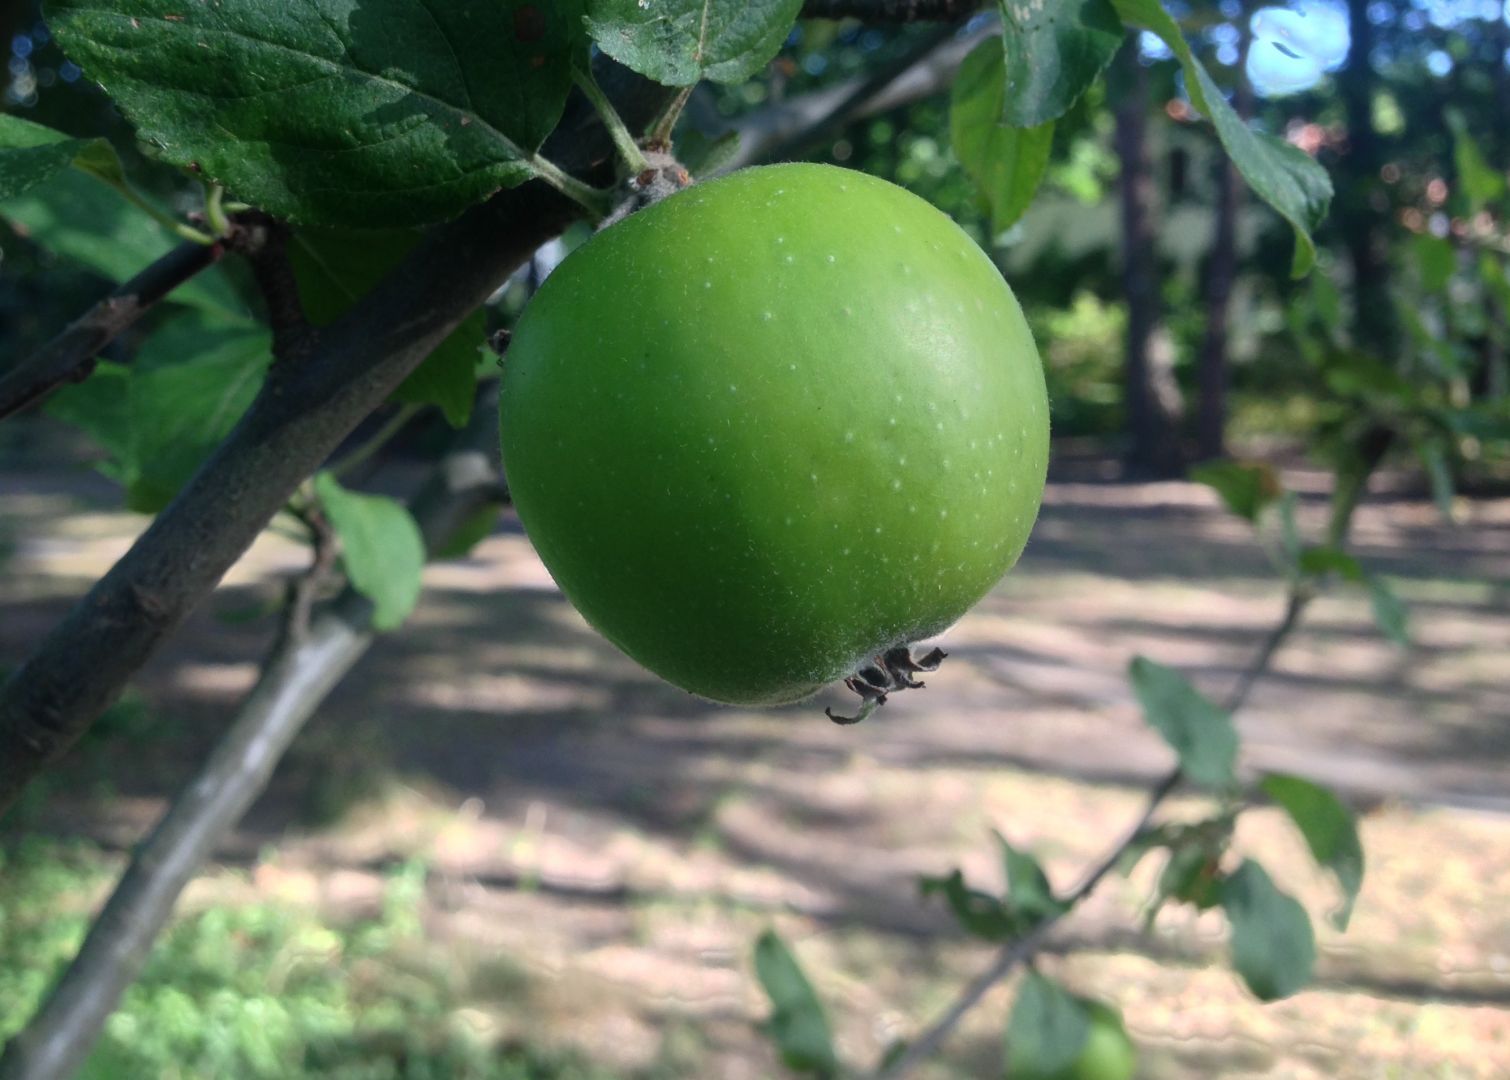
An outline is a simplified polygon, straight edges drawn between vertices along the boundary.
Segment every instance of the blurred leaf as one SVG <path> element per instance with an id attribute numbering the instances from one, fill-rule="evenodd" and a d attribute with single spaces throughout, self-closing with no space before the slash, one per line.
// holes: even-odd
<path id="1" fill-rule="evenodd" d="M 742 82 L 755 74 L 776 54 L 789 33 L 800 11 L 802 0 L 654 0 L 587 0 L 587 29 L 592 38 L 605 53 L 648 78 L 667 86 L 691 86 L 704 78 L 723 83 Z"/>
<path id="2" fill-rule="evenodd" d="M 1485 288 L 1496 300 L 1502 312 L 1510 317 L 1510 275 L 1507 275 L 1504 257 L 1488 252 L 1482 252 L 1478 264 L 1480 276 Z"/>
<path id="3" fill-rule="evenodd" d="M 1292 267 L 1293 277 L 1304 276 L 1315 263 L 1316 251 L 1311 235 L 1325 216 L 1333 192 L 1331 181 L 1324 169 L 1300 149 L 1274 137 L 1254 131 L 1228 104 L 1223 94 L 1191 50 L 1180 29 L 1159 0 L 1111 0 L 1124 20 L 1153 32 L 1167 44 L 1179 60 L 1186 74 L 1186 87 L 1193 105 L 1211 120 L 1223 146 L 1252 189 L 1284 217 L 1294 228 L 1296 243 Z"/>
<path id="4" fill-rule="evenodd" d="M 1442 440 L 1430 437 L 1418 443 L 1418 450 L 1425 468 L 1434 500 L 1439 513 L 1444 521 L 1451 523 L 1454 519 L 1455 486 L 1446 448 Z"/>
<path id="5" fill-rule="evenodd" d="M 1029 971 L 1021 983 L 1008 1023 L 1006 1035 L 1007 1076 L 1050 1077 L 1067 1074 L 1085 1047 L 1090 1034 L 1091 1016 L 1085 1005 L 1052 980 L 1035 971 Z"/>
<path id="6" fill-rule="evenodd" d="M 1147 721 L 1159 731 L 1179 756 L 1181 767 L 1192 780 L 1212 787 L 1223 788 L 1233 785 L 1238 736 L 1228 714 L 1201 694 L 1178 672 L 1140 656 L 1131 661 L 1130 675 Z"/>
<path id="7" fill-rule="evenodd" d="M 90 376 L 80 383 L 62 387 L 47 400 L 43 408 L 46 413 L 85 432 L 108 456 L 98 469 L 107 476 L 123 484 L 128 482 L 128 465 L 131 455 L 130 367 L 102 360 Z"/>
<path id="8" fill-rule="evenodd" d="M 461 522 L 435 555 L 437 559 L 451 559 L 467 556 L 477 544 L 491 535 L 501 513 L 501 506 L 494 504 L 479 508 Z"/>
<path id="9" fill-rule="evenodd" d="M 498 189 L 536 176 L 531 154 L 556 125 L 571 87 L 570 59 L 583 45 L 579 2 L 524 0 L 368 0 L 362 3 L 290 4 L 238 0 L 186 4 L 180 0 L 51 0 L 48 22 L 69 58 L 108 88 L 111 98 L 162 158 L 227 186 L 234 194 L 292 222 L 351 225 L 428 223 L 449 218 Z"/>
<path id="10" fill-rule="evenodd" d="M 1302 905 L 1278 889 L 1258 862 L 1247 860 L 1220 885 L 1221 901 L 1230 923 L 1233 964 L 1252 992 L 1262 1001 L 1272 1001 L 1292 995 L 1311 981 L 1315 958 L 1315 943 L 1311 923 Z"/>
<path id="11" fill-rule="evenodd" d="M 191 309 L 161 324 L 141 345 L 131 368 L 102 364 L 87 381 L 60 390 L 48 405 L 48 412 L 85 428 L 113 457 L 109 473 L 126 485 L 126 506 L 141 513 L 155 513 L 167 504 L 230 430 L 255 397 L 270 360 L 270 338 L 265 330 Z"/>
<path id="12" fill-rule="evenodd" d="M 765 930 L 756 942 L 755 965 L 757 976 L 774 1008 L 768 1025 L 784 1064 L 794 1071 L 829 1076 L 837 1072 L 838 1064 L 828 1023 L 822 1007 L 811 985 L 791 951 L 774 931 Z"/>
<path id="13" fill-rule="evenodd" d="M 1349 582 L 1362 582 L 1365 578 L 1365 573 L 1356 558 L 1338 549 L 1330 547 L 1310 547 L 1301 554 L 1298 565 L 1302 572 L 1312 575 L 1335 573 Z"/>
<path id="14" fill-rule="evenodd" d="M 74 170 L 62 172 L 24 194 L 0 204 L 0 215 L 22 234 L 40 246 L 93 271 L 115 283 L 124 282 L 179 244 L 181 240 L 107 184 Z M 211 266 L 169 293 L 170 300 L 252 322 L 245 303 L 238 297 L 221 269 Z"/>
<path id="15" fill-rule="evenodd" d="M 989 38 L 976 46 L 963 62 L 953 86 L 950 111 L 950 135 L 956 157 L 979 188 L 990 210 L 993 235 L 1001 232 L 1018 220 L 1031 202 L 1047 169 L 1053 142 L 1054 122 L 1026 128 L 1006 126 L 1001 122 L 1004 81 L 1002 50 L 998 41 Z"/>
<path id="16" fill-rule="evenodd" d="M 943 894 L 961 927 L 974 936 L 991 941 L 1004 941 L 1016 936 L 1020 930 L 1019 921 L 1014 914 L 998 897 L 967 887 L 961 872 L 957 869 L 944 877 L 923 877 L 920 881 L 920 894 L 926 898 L 935 894 Z"/>
<path id="17" fill-rule="evenodd" d="M 737 131 L 729 131 L 711 139 L 691 126 L 684 132 L 678 132 L 676 146 L 677 157 L 693 176 L 699 179 L 707 178 L 719 172 L 738 153 L 741 138 Z"/>
<path id="18" fill-rule="evenodd" d="M 1339 328 L 1343 321 L 1342 293 L 1326 273 L 1318 273 L 1310 276 L 1309 283 L 1311 301 L 1317 315 L 1327 328 Z"/>
<path id="19" fill-rule="evenodd" d="M 119 163 L 109 143 L 102 138 L 80 139 L 15 116 L 0 113 L 0 200 L 12 198 L 48 181 L 73 165 L 102 178 L 112 178 L 120 175 Z"/>
<path id="20" fill-rule="evenodd" d="M 1456 269 L 1457 258 L 1455 248 L 1449 241 L 1427 233 L 1414 235 L 1411 242 L 1415 260 L 1420 270 L 1423 287 L 1429 292 L 1436 293 L 1444 289 Z"/>
<path id="21" fill-rule="evenodd" d="M 1329 353 L 1326 359 L 1324 374 L 1328 387 L 1336 394 L 1383 397 L 1403 403 L 1413 402 L 1416 396 L 1416 388 L 1389 365 L 1374 357 L 1354 349 L 1337 349 Z"/>
<path id="22" fill-rule="evenodd" d="M 1029 853 L 1016 849 L 998 832 L 996 836 L 1002 855 L 1007 885 L 1007 899 L 1014 912 L 1024 916 L 1029 924 L 1035 924 L 1045 918 L 1060 914 L 1067 909 L 1065 904 L 1056 898 L 1045 873 L 1035 858 Z"/>
<path id="23" fill-rule="evenodd" d="M 1215 857 L 1200 844 L 1187 844 L 1173 849 L 1167 862 L 1161 872 L 1157 887 L 1157 904 L 1167 898 L 1191 904 L 1199 910 L 1207 910 L 1220 902 L 1219 892 L 1220 880 Z"/>
<path id="24" fill-rule="evenodd" d="M 1057 4 L 1036 0 L 999 0 L 1003 28 L 1002 45 L 1005 61 L 1005 92 L 1001 97 L 1000 120 L 1013 128 L 1036 128 L 1063 115 L 1093 83 L 1121 45 L 1127 33 L 1109 0 L 1058 0 Z"/>
<path id="25" fill-rule="evenodd" d="M 344 489 L 328 471 L 315 476 L 315 493 L 341 543 L 341 558 L 351 586 L 374 603 L 373 626 L 379 630 L 392 630 L 402 624 L 417 603 L 421 590 L 421 575 L 425 560 L 425 549 L 419 527 L 403 504 L 385 496 L 361 494 Z"/>
<path id="26" fill-rule="evenodd" d="M 347 230 L 306 228 L 296 231 L 288 246 L 289 258 L 307 316 L 316 327 L 333 322 L 382 280 L 418 243 L 421 233 L 413 230 Z M 469 419 L 475 395 L 477 359 L 485 334 L 484 312 L 475 310 L 396 389 L 392 398 L 400 402 L 437 405 L 453 427 L 461 428 Z"/>
<path id="27" fill-rule="evenodd" d="M 1473 210 L 1477 211 L 1505 195 L 1506 179 L 1486 162 L 1478 145 L 1471 135 L 1463 118 L 1456 110 L 1449 110 L 1448 119 L 1454 138 L 1454 161 L 1459 180 Z"/>
<path id="28" fill-rule="evenodd" d="M 1211 487 L 1220 495 L 1229 510 L 1248 521 L 1256 523 L 1262 511 L 1282 494 L 1283 488 L 1274 468 L 1266 463 L 1242 463 L 1231 460 L 1200 465 L 1191 471 L 1190 480 Z"/>
<path id="29" fill-rule="evenodd" d="M 1286 811 L 1299 829 L 1317 863 L 1334 874 L 1343 892 L 1343 904 L 1333 916 L 1334 925 L 1340 930 L 1346 929 L 1364 877 L 1364 856 L 1354 816 L 1332 791 L 1310 781 L 1290 775 L 1270 774 L 1261 783 L 1261 789 Z"/>
<path id="30" fill-rule="evenodd" d="M 1372 608 L 1376 624 L 1384 635 L 1396 645 L 1407 646 L 1410 642 L 1408 626 L 1408 610 L 1387 582 L 1380 576 L 1369 576 L 1367 580 Z"/>
<path id="31" fill-rule="evenodd" d="M 1302 549 L 1296 515 L 1297 497 L 1294 492 L 1285 491 L 1278 501 L 1278 514 L 1280 522 L 1280 539 L 1283 552 L 1290 565 L 1296 565 L 1301 557 Z"/>

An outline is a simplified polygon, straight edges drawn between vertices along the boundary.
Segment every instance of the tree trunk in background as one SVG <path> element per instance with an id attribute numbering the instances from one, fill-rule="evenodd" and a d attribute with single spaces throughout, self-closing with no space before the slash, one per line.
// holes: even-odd
<path id="1" fill-rule="evenodd" d="M 1242 198 L 1242 180 L 1234 164 L 1224 152 L 1217 153 L 1217 191 L 1212 246 L 1204 284 L 1205 333 L 1198 358 L 1197 378 L 1199 396 L 1196 423 L 1197 451 L 1201 461 L 1226 457 L 1225 432 L 1228 390 L 1230 383 L 1229 336 L 1231 297 L 1238 273 L 1237 217 Z M 1246 120 L 1252 110 L 1252 88 L 1240 72 L 1233 104 L 1238 116 Z M 1250 41 L 1245 28 L 1241 34 L 1239 55 L 1245 55 Z"/>
<path id="2" fill-rule="evenodd" d="M 1205 461 L 1226 456 L 1224 432 L 1227 415 L 1227 394 L 1229 383 L 1229 338 L 1230 300 L 1237 273 L 1236 219 L 1240 196 L 1240 180 L 1237 170 L 1223 154 L 1217 166 L 1217 197 L 1212 247 L 1204 287 L 1206 326 L 1198 361 L 1197 449 L 1199 458 Z"/>
<path id="3" fill-rule="evenodd" d="M 1174 344 L 1160 326 L 1160 294 L 1156 245 L 1154 178 L 1147 147 L 1148 75 L 1138 60 L 1135 39 L 1129 39 L 1116 60 L 1117 96 L 1115 146 L 1122 165 L 1119 180 L 1122 227 L 1122 281 L 1128 311 L 1124 377 L 1126 418 L 1129 441 L 1125 463 L 1131 474 L 1163 476 L 1178 475 L 1183 468 L 1178 425 L 1180 399 L 1173 375 Z"/>
<path id="4" fill-rule="evenodd" d="M 1338 91 L 1344 105 L 1347 128 L 1347 144 L 1334 169 L 1334 184 L 1337 194 L 1334 212 L 1352 270 L 1354 299 L 1353 337 L 1360 349 L 1389 362 L 1399 355 L 1400 329 L 1389 291 L 1389 272 L 1386 230 L 1389 201 L 1379 176 L 1384 154 L 1373 125 L 1373 96 L 1376 78 L 1369 59 L 1374 46 L 1373 27 L 1367 16 L 1368 0 L 1348 0 L 1352 49 L 1346 66 L 1337 74 Z"/>

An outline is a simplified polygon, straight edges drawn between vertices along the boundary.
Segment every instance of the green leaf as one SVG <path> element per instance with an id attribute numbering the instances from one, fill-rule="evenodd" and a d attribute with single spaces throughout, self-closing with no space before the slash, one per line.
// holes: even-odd
<path id="1" fill-rule="evenodd" d="M 724 83 L 744 82 L 762 68 L 780 49 L 800 11 L 801 0 L 602 0 L 587 0 L 587 29 L 592 38 L 605 53 L 648 78 L 667 86 L 689 86 L 705 78 Z"/>
<path id="2" fill-rule="evenodd" d="M 181 242 L 171 231 L 131 204 L 118 191 L 90 175 L 73 170 L 60 173 L 26 193 L 0 203 L 0 217 L 33 242 L 116 283 L 124 282 Z M 238 318 L 250 325 L 252 321 L 245 305 L 220 269 L 212 266 L 169 293 L 171 301 Z"/>
<path id="3" fill-rule="evenodd" d="M 1191 471 L 1190 480 L 1210 487 L 1218 493 L 1231 512 L 1255 524 L 1263 510 L 1282 495 L 1283 488 L 1273 467 L 1265 463 L 1244 463 L 1225 461 L 1201 465 Z"/>
<path id="4" fill-rule="evenodd" d="M 1228 714 L 1201 694 L 1178 672 L 1140 656 L 1131 661 L 1130 675 L 1148 722 L 1158 730 L 1179 756 L 1181 767 L 1192 780 L 1213 787 L 1228 787 L 1233 783 L 1238 737 Z"/>
<path id="5" fill-rule="evenodd" d="M 315 491 L 331 525 L 340 540 L 342 560 L 351 586 L 374 603 L 373 626 L 379 630 L 392 630 L 402 624 L 414 607 L 421 592 L 421 574 L 425 560 L 424 544 L 418 525 L 403 504 L 389 497 L 354 493 L 342 487 L 328 471 L 315 476 Z"/>
<path id="6" fill-rule="evenodd" d="M 1454 161 L 1459 180 L 1473 210 L 1479 210 L 1503 196 L 1506 190 L 1506 178 L 1487 163 L 1460 113 L 1453 109 L 1447 116 L 1454 138 Z"/>
<path id="7" fill-rule="evenodd" d="M 108 456 L 98 467 L 101 473 L 123 484 L 127 482 L 127 466 L 131 453 L 130 367 L 122 364 L 101 360 L 89 378 L 80 383 L 62 387 L 47 400 L 44 409 L 46 413 L 85 432 Z"/>
<path id="8" fill-rule="evenodd" d="M 435 559 L 452 559 L 467 556 L 475 546 L 490 535 L 497 523 L 501 510 L 499 505 L 494 504 L 479 508 L 460 522 L 435 555 Z"/>
<path id="9" fill-rule="evenodd" d="M 1395 644 L 1403 647 L 1409 645 L 1410 639 L 1408 626 L 1409 618 L 1408 610 L 1384 578 L 1370 575 L 1367 580 L 1371 604 L 1376 624 L 1385 637 Z"/>
<path id="10" fill-rule="evenodd" d="M 156 513 L 172 499 L 245 411 L 257 393 L 270 359 L 270 338 L 265 330 L 198 311 L 186 311 L 163 324 L 143 342 L 131 367 L 102 364 L 85 383 L 61 389 L 48 405 L 48 412 L 84 427 L 111 456 L 107 472 L 126 486 L 126 506 L 141 513 Z"/>
<path id="11" fill-rule="evenodd" d="M 310 322 L 318 326 L 334 321 L 379 282 L 417 243 L 421 234 L 411 230 L 346 230 L 305 228 L 296 232 L 287 248 L 301 299 Z M 394 392 L 395 401 L 437 405 L 454 428 L 464 426 L 470 415 L 475 395 L 477 359 L 484 337 L 484 315 L 480 310 L 473 313 L 418 366 Z"/>
<path id="12" fill-rule="evenodd" d="M 1318 576 L 1334 572 L 1347 581 L 1361 583 L 1366 578 L 1362 567 L 1354 557 L 1338 549 L 1329 547 L 1312 547 L 1306 549 L 1301 555 L 1298 562 L 1299 569 L 1306 574 Z"/>
<path id="13" fill-rule="evenodd" d="M 1207 910 L 1219 902 L 1220 879 L 1213 854 L 1200 844 L 1187 844 L 1172 849 L 1168 861 L 1161 871 L 1157 887 L 1158 902 L 1168 898 L 1191 904 L 1199 910 Z"/>
<path id="14" fill-rule="evenodd" d="M 1067 908 L 1054 894 L 1046 874 L 1037 861 L 1030 853 L 1016 849 L 998 831 L 995 835 L 1001 851 L 1007 884 L 1007 899 L 1013 911 L 1025 917 L 1029 925 L 1062 913 Z"/>
<path id="15" fill-rule="evenodd" d="M 785 1065 L 794 1071 L 830 1075 L 837 1071 L 838 1065 L 826 1016 L 811 985 L 791 951 L 774 931 L 765 930 L 757 941 L 755 951 L 756 974 L 774 1008 L 768 1026 Z"/>
<path id="16" fill-rule="evenodd" d="M 1070 1069 L 1085 1047 L 1090 1034 L 1090 1014 L 1084 1003 L 1071 995 L 1057 983 L 1035 971 L 1030 971 L 1023 979 L 1008 1022 L 1006 1038 L 1007 1076 L 1052 1077 Z"/>
<path id="17" fill-rule="evenodd" d="M 1048 167 L 1053 141 L 1054 122 L 1030 128 L 1008 127 L 1001 123 L 1005 77 L 1002 50 L 995 40 L 986 40 L 977 45 L 963 62 L 953 86 L 950 111 L 950 132 L 953 149 L 964 170 L 976 182 L 990 210 L 993 233 L 1000 233 L 1018 220 L 1031 202 Z"/>
<path id="18" fill-rule="evenodd" d="M 1302 905 L 1277 888 L 1259 863 L 1246 859 L 1237 871 L 1221 882 L 1221 901 L 1232 928 L 1231 944 L 1234 967 L 1257 998 L 1268 1002 L 1292 995 L 1310 982 L 1315 960 L 1315 943 L 1311 923 Z"/>
<path id="19" fill-rule="evenodd" d="M 1281 140 L 1252 130 L 1234 111 L 1188 45 L 1178 25 L 1158 0 L 1112 0 L 1124 20 L 1153 32 L 1169 46 L 1183 66 L 1192 103 L 1211 120 L 1225 149 L 1253 190 L 1294 227 L 1296 244 L 1292 267 L 1292 276 L 1303 277 L 1315 263 L 1316 250 L 1311 235 L 1325 216 L 1332 194 L 1332 184 L 1325 170 L 1301 150 Z"/>
<path id="20" fill-rule="evenodd" d="M 1454 519 L 1455 485 L 1446 447 L 1441 439 L 1432 438 L 1421 441 L 1417 448 L 1426 471 L 1434 500 L 1440 515 L 1445 522 L 1451 523 Z"/>
<path id="21" fill-rule="evenodd" d="M 0 200 L 12 198 L 44 183 L 82 160 L 90 172 L 103 173 L 111 170 L 115 155 L 106 140 L 73 138 L 47 127 L 10 115 L 0 114 Z M 120 165 L 116 161 L 112 170 L 118 174 Z"/>
<path id="22" fill-rule="evenodd" d="M 162 158 L 224 184 L 239 197 L 293 222 L 350 225 L 427 223 L 448 218 L 500 188 L 535 176 L 532 154 L 558 121 L 571 85 L 570 57 L 582 45 L 579 2 L 527 0 L 385 0 L 279 3 L 251 0 L 186 3 L 181 0 L 51 0 L 48 20 L 68 56 L 96 79 Z"/>
<path id="23" fill-rule="evenodd" d="M 1420 272 L 1423 287 L 1430 292 L 1439 292 L 1446 287 L 1456 268 L 1457 258 L 1455 248 L 1449 241 L 1427 233 L 1414 235 L 1411 241 L 1415 259 Z"/>
<path id="24" fill-rule="evenodd" d="M 1340 931 L 1346 929 L 1364 877 L 1364 855 L 1353 814 L 1329 789 L 1295 776 L 1272 773 L 1261 782 L 1261 789 L 1287 812 L 1300 831 L 1317 863 L 1334 874 L 1343 893 L 1343 903 L 1331 920 Z"/>
<path id="25" fill-rule="evenodd" d="M 926 898 L 935 894 L 942 894 L 962 928 L 974 936 L 991 941 L 1004 941 L 1017 935 L 1021 928 L 1014 912 L 1005 906 L 999 898 L 967 886 L 960 871 L 956 869 L 944 877 L 923 877 L 920 881 L 920 893 Z"/>
<path id="26" fill-rule="evenodd" d="M 1006 82 L 1000 119 L 1010 126 L 1025 128 L 1037 127 L 1062 116 L 1099 76 L 1123 42 L 1126 30 L 1109 0 L 1001 0 Z"/>

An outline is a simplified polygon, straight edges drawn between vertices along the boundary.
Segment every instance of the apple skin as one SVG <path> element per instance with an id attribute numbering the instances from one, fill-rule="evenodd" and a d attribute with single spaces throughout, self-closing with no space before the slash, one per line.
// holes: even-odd
<path id="1" fill-rule="evenodd" d="M 937 635 L 986 594 L 1019 559 L 1040 505 L 1048 457 L 1048 407 L 1040 360 L 1018 302 L 992 262 L 956 224 L 924 201 L 889 182 L 828 165 L 790 164 L 753 168 L 691 187 L 606 228 L 569 255 L 547 279 L 520 319 L 505 358 L 500 407 L 504 470 L 521 521 L 553 578 L 586 619 L 624 652 L 668 681 L 718 703 L 772 705 L 801 700 L 892 646 Z"/>

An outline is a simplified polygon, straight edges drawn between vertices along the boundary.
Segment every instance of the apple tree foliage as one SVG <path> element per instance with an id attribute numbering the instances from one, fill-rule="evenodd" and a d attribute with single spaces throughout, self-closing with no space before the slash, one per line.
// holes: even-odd
<path id="1" fill-rule="evenodd" d="M 0 694 L 0 739 L 25 728 L 27 704 L 48 699 L 64 733 L 33 761 L 17 758 L 6 795 L 62 750 L 275 514 L 327 558 L 337 551 L 348 588 L 369 602 L 371 629 L 397 628 L 418 601 L 425 553 L 454 553 L 488 530 L 494 506 L 439 543 L 410 506 L 350 487 L 351 457 L 331 453 L 370 415 L 432 410 L 458 430 L 471 424 L 480 384 L 494 378 L 480 302 L 500 280 L 463 281 L 465 265 L 509 269 L 574 219 L 602 220 L 620 192 L 598 142 L 638 167 L 641 130 L 682 150 L 675 116 L 697 85 L 759 80 L 805 10 L 801 0 L 215 0 L 49 0 L 46 23 L 71 61 L 102 89 L 135 133 L 130 147 L 60 132 L 15 115 L 0 116 L 0 216 L 41 247 L 120 284 L 194 244 L 210 251 L 197 269 L 165 284 L 128 350 L 94 362 L 120 325 L 45 389 L 47 411 L 88 433 L 130 508 L 159 519 L 94 596 L 122 615 L 106 639 L 66 623 Z M 1056 886 L 1031 854 L 1001 838 L 1001 888 L 972 887 L 959 872 L 922 882 L 969 933 L 996 946 L 998 979 L 1021 966 L 1107 872 L 1162 859 L 1148 918 L 1168 903 L 1224 912 L 1235 972 L 1262 1001 L 1297 993 L 1311 977 L 1316 948 L 1308 914 L 1251 855 L 1233 851 L 1234 820 L 1257 796 L 1280 807 L 1341 895 L 1333 922 L 1345 927 L 1362 884 L 1364 861 L 1353 815 L 1337 796 L 1305 778 L 1245 772 L 1234 714 L 1252 681 L 1219 704 L 1170 667 L 1138 657 L 1129 673 L 1143 715 L 1178 760 L 1142 822 L 1074 889 Z M 1315 234 L 1334 194 L 1326 171 L 1304 150 L 1243 120 L 1160 0 L 999 0 L 971 28 L 994 25 L 963 61 L 950 93 L 949 138 L 996 231 L 1010 227 L 1031 203 L 1053 160 L 1055 127 L 1083 103 L 1132 34 L 1156 36 L 1178 65 L 1189 100 L 1257 198 L 1291 227 L 1296 278 L 1316 265 Z M 1294 499 L 1265 465 L 1211 465 L 1196 476 L 1259 532 L 1289 590 L 1289 614 L 1253 673 L 1255 678 L 1311 599 L 1333 579 L 1367 589 L 1385 634 L 1408 641 L 1406 613 L 1388 584 L 1344 550 L 1352 505 L 1383 450 L 1366 436 L 1382 426 L 1426 461 L 1444 510 L 1452 509 L 1452 454 L 1463 438 L 1504 439 L 1504 411 L 1453 392 L 1464 359 L 1417 319 L 1471 320 L 1471 304 L 1403 314 L 1434 367 L 1415 379 L 1339 337 L 1336 290 L 1312 277 L 1291 314 L 1296 342 L 1332 387 L 1340 493 L 1332 530 L 1306 539 L 1295 524 Z M 1009 1065 L 1019 1075 L 1050 1075 L 1081 1060 L 1097 1030 L 1118 1061 L 1121 1017 L 1035 971 L 1022 984 L 1006 1033 Z M 784 942 L 769 933 L 756 944 L 754 969 L 774 1004 L 768 1029 L 789 1068 L 827 1076 L 843 1071 L 819 995 Z M 1504 314 L 1510 306 L 1504 254 L 1422 233 L 1418 264 L 1428 286 L 1472 291 Z M 1502 216 L 1507 188 L 1461 124 L 1454 133 L 1458 179 L 1476 211 Z M 54 659 L 79 642 L 113 656 L 88 693 L 46 699 Z M 1154 823 L 1153 809 L 1180 782 L 1200 790 L 1209 809 L 1194 821 Z M 817 13 L 884 19 L 931 6 L 856 0 Z M 228 478 L 254 494 L 242 522 L 214 520 Z M 177 582 L 183 537 L 197 537 L 212 564 Z M 948 1031 L 939 1024 L 881 1066 L 901 1071 Z M 507 268 L 468 246 L 513 237 L 526 249 Z M 536 211 L 510 231 L 487 215 L 497 206 Z M 402 308 L 406 296 L 435 297 L 420 313 Z M 3 391 L 26 361 L 0 373 Z"/>

